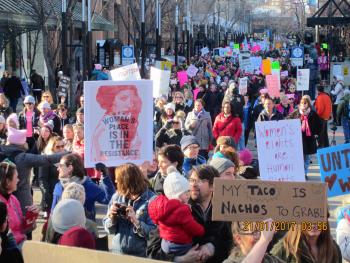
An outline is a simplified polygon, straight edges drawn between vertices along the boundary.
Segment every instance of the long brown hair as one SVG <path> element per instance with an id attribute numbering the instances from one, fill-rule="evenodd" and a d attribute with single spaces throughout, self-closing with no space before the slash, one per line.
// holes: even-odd
<path id="1" fill-rule="evenodd" d="M 148 187 L 148 186 L 140 168 L 136 165 L 131 163 L 127 163 L 120 166 L 115 169 L 115 181 L 117 188 L 117 190 L 119 194 L 124 196 L 135 195 L 140 195 L 144 192 L 145 192 Z"/>
<path id="2" fill-rule="evenodd" d="M 317 240 L 318 254 L 318 258 L 314 259 L 314 258 L 308 245 L 307 244 L 306 236 L 306 232 L 302 230 L 300 224 L 296 225 L 294 229 L 290 229 L 285 236 L 284 241 L 284 247 L 286 251 L 287 256 L 291 255 L 296 258 L 297 262 L 301 262 L 302 257 L 311 259 L 313 261 L 320 263 L 327 263 L 338 262 L 339 257 L 342 257 L 338 253 L 333 240 L 331 236 L 329 222 L 327 222 L 327 230 L 322 230 Z M 305 246 L 302 246 L 304 242 Z"/>

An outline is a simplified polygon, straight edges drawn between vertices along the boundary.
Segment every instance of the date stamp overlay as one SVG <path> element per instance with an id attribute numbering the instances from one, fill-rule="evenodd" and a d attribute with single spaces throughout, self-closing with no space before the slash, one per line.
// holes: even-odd
<path id="1" fill-rule="evenodd" d="M 269 222 L 263 221 L 254 222 L 248 221 L 241 221 L 240 225 L 242 230 L 251 232 L 258 231 L 269 231 L 273 230 L 278 231 L 287 231 L 291 229 L 293 231 L 300 228 L 303 231 L 309 231 L 313 230 L 324 231 L 328 229 L 328 223 L 323 221 L 315 222 L 305 221 L 301 222 L 289 221 L 273 221 L 269 226 Z"/>

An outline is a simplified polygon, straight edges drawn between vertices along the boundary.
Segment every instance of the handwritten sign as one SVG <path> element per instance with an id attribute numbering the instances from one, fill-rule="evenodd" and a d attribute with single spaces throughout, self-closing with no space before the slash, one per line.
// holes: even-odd
<path id="1" fill-rule="evenodd" d="M 60 77 L 59 81 L 58 90 L 58 97 L 63 97 L 61 96 L 67 97 L 68 92 L 70 85 L 70 77 L 65 76 L 61 76 L 63 77 Z"/>
<path id="2" fill-rule="evenodd" d="M 198 72 L 198 68 L 193 65 L 190 65 L 187 70 L 187 72 L 186 70 L 188 76 L 192 78 L 192 77 L 196 76 L 197 72 Z"/>
<path id="3" fill-rule="evenodd" d="M 85 104 L 88 105 L 85 109 L 85 115 L 90 117 L 85 119 L 84 129 L 85 141 L 84 158 L 85 167 L 94 167 L 96 163 L 102 162 L 109 167 L 114 167 L 127 162 L 132 162 L 140 164 L 148 160 L 152 160 L 153 126 L 148 124 L 151 123 L 153 118 L 153 100 L 152 96 L 153 92 L 153 84 L 151 80 L 140 80 L 138 81 L 92 81 L 84 82 L 84 88 Z"/>
<path id="4" fill-rule="evenodd" d="M 262 57 L 258 56 L 259 57 L 250 57 L 250 60 L 251 66 L 253 70 L 254 73 L 254 70 L 260 70 L 260 69 L 262 62 Z"/>
<path id="5" fill-rule="evenodd" d="M 281 77 L 288 77 L 288 71 L 282 71 L 280 74 Z"/>
<path id="6" fill-rule="evenodd" d="M 309 90 L 309 83 L 310 73 L 310 69 L 298 69 L 297 72 L 297 89 L 298 91 L 302 91 Z"/>
<path id="7" fill-rule="evenodd" d="M 169 92 L 169 83 L 171 72 L 166 70 L 162 70 L 152 67 L 151 66 L 150 74 L 150 78 L 153 82 L 153 97 L 156 98 L 160 97 L 162 95 L 167 95 Z"/>
<path id="8" fill-rule="evenodd" d="M 321 181 L 328 184 L 328 196 L 331 197 L 344 195 L 350 193 L 350 143 L 341 145 L 319 149 L 317 152 L 318 162 L 320 166 Z"/>
<path id="9" fill-rule="evenodd" d="M 118 68 L 115 69 L 110 71 L 112 80 L 118 81 L 129 80 L 140 80 L 141 78 L 138 66 L 135 62 L 134 64 L 133 64 Z"/>
<path id="10" fill-rule="evenodd" d="M 245 78 L 240 78 L 239 81 L 239 94 L 241 95 L 245 95 L 247 93 L 248 81 L 247 77 L 243 77 Z"/>
<path id="11" fill-rule="evenodd" d="M 209 53 L 209 48 L 207 47 L 205 47 L 201 49 L 201 55 L 203 56 Z"/>
<path id="12" fill-rule="evenodd" d="M 277 182 L 254 180 L 227 180 L 216 178 L 214 179 L 213 208 L 212 217 L 213 221 L 262 221 L 268 218 L 273 218 L 276 222 L 281 221 L 299 223 L 303 222 L 306 223 L 317 222 L 323 222 L 327 221 L 327 204 L 326 185 L 321 183 L 315 183 Z"/>
<path id="13" fill-rule="evenodd" d="M 255 122 L 257 144 L 260 174 L 262 180 L 279 181 L 305 181 L 304 166 L 302 142 L 301 129 L 301 125 L 299 120 L 283 120 L 279 121 Z"/>
<path id="14" fill-rule="evenodd" d="M 185 83 L 186 84 L 188 82 L 188 78 L 187 73 L 186 71 L 179 71 L 181 72 L 177 72 L 177 77 L 179 81 L 180 87 L 183 87 Z"/>
<path id="15" fill-rule="evenodd" d="M 266 78 L 266 86 L 268 90 L 269 95 L 274 98 L 279 97 L 280 95 L 280 82 L 279 78 L 280 78 L 278 74 L 273 74 L 271 75 L 267 75 Z"/>

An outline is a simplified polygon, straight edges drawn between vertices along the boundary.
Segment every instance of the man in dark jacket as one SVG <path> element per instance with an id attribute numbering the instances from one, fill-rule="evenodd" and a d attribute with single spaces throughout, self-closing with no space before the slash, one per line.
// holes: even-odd
<path id="1" fill-rule="evenodd" d="M 41 75 L 36 72 L 36 70 L 33 70 L 31 75 L 30 80 L 32 87 L 33 95 L 38 103 L 40 102 L 42 93 L 45 89 L 45 82 Z"/>
<path id="2" fill-rule="evenodd" d="M 159 235 L 158 229 L 150 233 L 146 254 L 149 258 L 179 262 L 204 262 L 211 263 L 221 262 L 228 257 L 233 244 L 232 237 L 231 226 L 230 222 L 212 221 L 212 203 L 213 185 L 214 177 L 219 177 L 219 174 L 213 167 L 205 165 L 198 168 L 189 176 L 191 198 L 189 202 L 191 206 L 193 218 L 205 228 L 205 235 L 194 239 L 193 242 L 194 245 L 191 250 L 181 257 L 174 257 L 174 255 L 164 253 L 161 248 L 161 239 Z"/>
<path id="3" fill-rule="evenodd" d="M 22 96 L 20 95 L 25 94 L 22 84 L 19 78 L 17 77 L 15 72 L 12 72 L 12 74 L 10 78 L 5 82 L 4 88 L 4 92 L 6 96 L 10 101 L 10 105 L 13 110 L 13 112 L 16 112 L 17 105 L 18 103 L 18 99 Z"/>

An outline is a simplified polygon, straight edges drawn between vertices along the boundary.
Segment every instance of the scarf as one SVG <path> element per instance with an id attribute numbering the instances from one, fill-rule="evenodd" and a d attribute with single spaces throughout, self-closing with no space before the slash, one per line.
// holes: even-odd
<path id="1" fill-rule="evenodd" d="M 73 183 L 74 182 L 79 184 L 83 184 L 86 180 L 86 176 L 83 177 L 85 178 L 80 178 L 76 176 L 71 176 L 73 177 L 65 178 L 59 178 L 59 180 L 61 184 L 63 187 L 64 189 L 69 183 Z"/>
<path id="2" fill-rule="evenodd" d="M 55 116 L 56 115 L 52 110 L 47 113 L 48 114 L 42 115 L 40 117 L 40 122 L 42 123 L 46 123 L 50 120 L 52 120 Z"/>
<path id="3" fill-rule="evenodd" d="M 308 117 L 311 110 L 309 107 L 307 110 L 304 110 L 300 109 L 299 112 L 301 115 L 301 119 L 302 123 L 301 128 L 302 132 L 304 132 L 307 134 L 305 135 L 309 137 L 311 136 L 311 132 L 308 120 Z"/>

